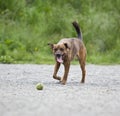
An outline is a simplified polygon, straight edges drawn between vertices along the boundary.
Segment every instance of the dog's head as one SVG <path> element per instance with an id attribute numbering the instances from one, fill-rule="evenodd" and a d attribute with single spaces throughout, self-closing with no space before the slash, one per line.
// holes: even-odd
<path id="1" fill-rule="evenodd" d="M 67 44 L 68 43 L 63 43 L 61 44 L 47 44 L 51 46 L 50 47 L 52 48 L 53 53 L 55 56 L 56 61 L 60 63 L 63 63 L 65 59 L 65 58 L 68 54 L 69 48 Z"/>

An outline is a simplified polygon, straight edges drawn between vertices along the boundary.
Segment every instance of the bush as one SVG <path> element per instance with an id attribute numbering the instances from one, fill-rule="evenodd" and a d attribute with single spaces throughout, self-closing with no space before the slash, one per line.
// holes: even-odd
<path id="1" fill-rule="evenodd" d="M 17 1 L 19 0 L 0 0 L 0 14 L 2 14 L 5 19 L 12 19 L 13 20 L 20 19 L 24 11 L 26 2 L 24 1 L 26 0 Z"/>
<path id="2" fill-rule="evenodd" d="M 50 49 L 47 45 L 48 42 L 55 43 L 64 37 L 76 37 L 76 33 L 71 23 L 75 20 L 79 22 L 81 29 L 83 33 L 84 42 L 87 48 L 87 61 L 91 63 L 119 63 L 119 60 L 117 60 L 120 54 L 119 52 L 120 46 L 119 35 L 120 31 L 119 27 L 120 25 L 119 14 L 120 10 L 119 5 L 119 1 L 117 0 L 113 2 L 112 0 L 97 1 L 91 0 L 87 1 L 81 0 L 65 0 L 63 1 L 59 0 L 53 1 L 55 0 L 20 0 L 22 1 L 16 0 L 0 0 L 0 63 L 20 63 L 24 62 L 33 63 L 49 63 L 53 61 Z"/>

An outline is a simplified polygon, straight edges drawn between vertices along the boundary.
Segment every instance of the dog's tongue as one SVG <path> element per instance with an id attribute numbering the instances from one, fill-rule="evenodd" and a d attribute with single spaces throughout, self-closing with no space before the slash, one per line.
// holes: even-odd
<path id="1" fill-rule="evenodd" d="M 58 58 L 57 57 L 57 61 L 60 63 L 63 63 L 62 56 Z"/>

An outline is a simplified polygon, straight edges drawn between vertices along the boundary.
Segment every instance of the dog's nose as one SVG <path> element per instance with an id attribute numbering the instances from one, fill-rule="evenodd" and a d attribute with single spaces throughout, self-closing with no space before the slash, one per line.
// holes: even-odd
<path id="1" fill-rule="evenodd" d="M 56 55 L 59 59 L 61 56 L 61 54 L 56 54 Z"/>

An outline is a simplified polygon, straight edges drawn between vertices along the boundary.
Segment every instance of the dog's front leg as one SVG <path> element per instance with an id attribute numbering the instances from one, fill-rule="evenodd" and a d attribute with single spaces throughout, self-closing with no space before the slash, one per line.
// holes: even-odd
<path id="1" fill-rule="evenodd" d="M 62 81 L 61 79 L 61 84 L 64 84 L 65 86 L 67 79 L 70 66 L 70 62 L 66 62 L 65 64 L 64 62 L 64 75 Z"/>
<path id="2" fill-rule="evenodd" d="M 59 80 L 61 80 L 61 77 L 57 76 L 57 73 L 59 69 L 60 65 L 60 63 L 56 62 L 54 70 L 53 78 Z"/>

